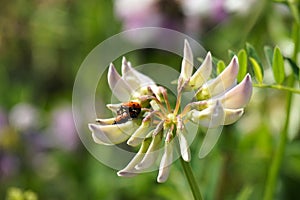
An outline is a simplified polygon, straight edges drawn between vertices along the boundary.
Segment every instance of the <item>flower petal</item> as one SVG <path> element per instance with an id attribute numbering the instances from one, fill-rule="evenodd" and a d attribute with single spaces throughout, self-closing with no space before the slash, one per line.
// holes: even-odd
<path id="1" fill-rule="evenodd" d="M 224 109 L 225 113 L 225 117 L 224 124 L 222 125 L 227 125 L 231 124 L 235 122 L 243 115 L 244 111 L 244 109 L 242 108 L 240 109 Z"/>
<path id="2" fill-rule="evenodd" d="M 195 110 L 191 110 L 188 114 L 188 118 L 193 122 L 197 124 L 199 124 L 205 127 L 212 128 L 214 128 L 224 123 L 224 118 L 225 112 L 224 114 L 224 109 L 221 103 L 217 100 L 215 105 L 210 106 L 207 108 L 201 111 Z"/>
<path id="3" fill-rule="evenodd" d="M 120 170 L 117 174 L 119 175 L 117 176 L 131 177 L 137 175 L 137 174 L 142 171 L 136 169 L 135 166 L 142 161 L 143 158 L 150 144 L 151 140 L 151 138 L 148 138 L 143 141 L 141 146 L 138 152 L 137 153 L 124 169 Z"/>
<path id="4" fill-rule="evenodd" d="M 182 80 L 187 80 L 191 77 L 193 70 L 193 54 L 190 46 L 187 40 L 185 40 L 184 44 L 183 61 L 182 59 L 181 72 L 180 77 L 184 79 Z"/>
<path id="5" fill-rule="evenodd" d="M 115 122 L 115 118 L 100 119 L 98 118 L 97 117 L 96 122 L 97 122 L 101 125 L 111 125 Z"/>
<path id="6" fill-rule="evenodd" d="M 233 109 L 242 108 L 246 106 L 250 100 L 252 93 L 252 84 L 251 77 L 248 73 L 243 80 L 236 86 L 226 93 L 224 97 L 221 100 L 225 108 Z"/>
<path id="7" fill-rule="evenodd" d="M 203 141 L 200 149 L 199 156 L 200 159 L 204 158 L 205 156 L 209 154 L 217 142 L 222 132 L 223 127 L 219 126 L 215 128 L 209 128 L 206 133 L 203 139 Z"/>
<path id="8" fill-rule="evenodd" d="M 197 97 L 198 99 L 204 96 L 212 97 L 222 93 L 232 87 L 236 82 L 236 78 L 239 69 L 238 60 L 236 56 L 234 56 L 230 63 L 220 75 L 216 78 L 210 81 L 201 88 L 197 93 Z M 209 95 L 206 94 L 208 93 Z"/>
<path id="9" fill-rule="evenodd" d="M 132 93 L 132 90 L 128 84 L 124 81 L 116 70 L 113 64 L 111 63 L 109 67 L 108 74 L 108 80 L 109 86 L 114 96 L 115 96 L 121 101 L 127 101 L 129 100 Z"/>
<path id="10" fill-rule="evenodd" d="M 184 161 L 189 162 L 191 160 L 190 151 L 189 145 L 187 140 L 184 134 L 184 131 L 180 132 L 177 133 L 179 142 L 181 155 Z"/>
<path id="11" fill-rule="evenodd" d="M 104 125 L 92 124 L 88 124 L 89 128 L 92 132 L 94 141 L 97 143 L 108 145 L 112 145 L 117 144 L 123 142 L 129 138 L 129 137 L 132 133 L 137 127 L 136 122 L 135 124 L 132 120 L 122 124 Z"/>
<path id="12" fill-rule="evenodd" d="M 123 57 L 122 62 L 122 77 L 130 86 L 133 90 L 138 90 L 142 88 L 142 87 L 146 87 L 151 85 L 155 85 L 155 83 L 152 79 L 145 75 L 139 72 L 132 67 L 131 68 L 131 64 L 128 63 L 125 57 Z"/>
<path id="13" fill-rule="evenodd" d="M 127 144 L 131 146 L 135 146 L 134 147 L 139 145 L 144 140 L 146 136 L 149 132 L 150 121 L 143 121 L 141 125 L 139 127 L 132 135 L 129 139 L 128 138 Z"/>
<path id="14" fill-rule="evenodd" d="M 210 77 L 212 70 L 212 59 L 211 54 L 212 53 L 208 52 L 205 59 L 201 65 L 198 69 L 193 75 L 190 79 L 189 85 L 194 89 L 196 89 L 203 85 L 208 79 Z"/>
<path id="15" fill-rule="evenodd" d="M 123 103 L 119 103 L 117 104 L 108 104 L 106 105 L 107 107 L 108 108 L 115 113 L 117 113 L 118 108 L 119 109 L 122 104 Z"/>
<path id="16" fill-rule="evenodd" d="M 179 142 L 181 155 L 184 161 L 189 162 L 191 158 L 190 155 L 190 151 L 188 142 L 185 136 L 186 132 L 185 128 L 182 121 L 182 118 L 178 117 L 177 118 L 177 129 L 176 134 L 177 132 L 178 140 Z"/>
<path id="17" fill-rule="evenodd" d="M 154 136 L 153 135 L 151 143 L 142 161 L 134 167 L 138 170 L 143 170 L 149 168 L 157 159 L 159 152 L 160 145 L 162 140 L 162 134 L 158 134 Z"/>
<path id="18" fill-rule="evenodd" d="M 157 182 L 162 183 L 166 181 L 169 175 L 170 169 L 170 167 L 173 161 L 173 142 L 168 143 L 167 141 L 165 144 L 165 150 L 160 163 L 159 171 L 157 179 Z"/>

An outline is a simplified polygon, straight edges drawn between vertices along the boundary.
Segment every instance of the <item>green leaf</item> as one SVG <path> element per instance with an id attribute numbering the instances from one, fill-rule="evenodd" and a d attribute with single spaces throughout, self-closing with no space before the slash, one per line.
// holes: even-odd
<path id="1" fill-rule="evenodd" d="M 287 0 L 274 0 L 272 1 L 276 3 L 280 3 L 287 4 L 288 3 Z"/>
<path id="2" fill-rule="evenodd" d="M 217 74 L 220 74 L 226 67 L 225 63 L 223 62 L 225 61 L 219 60 L 217 64 Z"/>
<path id="3" fill-rule="evenodd" d="M 266 58 L 267 62 L 270 68 L 271 66 L 272 68 L 273 59 L 272 61 L 273 57 L 273 49 L 271 47 L 267 46 L 264 47 L 264 51 Z"/>
<path id="4" fill-rule="evenodd" d="M 212 60 L 213 64 L 217 65 L 217 63 L 221 60 L 217 58 L 213 56 L 212 55 Z"/>
<path id="5" fill-rule="evenodd" d="M 288 61 L 292 69 L 296 79 L 299 80 L 300 80 L 300 75 L 299 70 L 300 70 L 296 63 L 290 58 L 286 58 L 288 57 L 284 58 Z"/>
<path id="6" fill-rule="evenodd" d="M 253 69 L 256 79 L 259 84 L 262 84 L 263 78 L 263 76 L 262 71 L 258 63 L 254 58 L 250 57 L 249 59 L 252 65 Z"/>
<path id="7" fill-rule="evenodd" d="M 274 49 L 273 59 L 272 62 L 273 73 L 276 83 L 281 84 L 284 80 L 285 76 L 284 69 L 284 62 L 283 57 L 280 51 L 279 47 L 276 46 Z"/>
<path id="8" fill-rule="evenodd" d="M 229 49 L 228 52 L 229 58 L 231 59 L 237 54 L 235 52 Z"/>
<path id="9" fill-rule="evenodd" d="M 239 70 L 237 77 L 238 82 L 241 82 L 245 76 L 247 72 L 247 66 L 248 62 L 247 61 L 247 54 L 245 50 L 243 49 L 239 51 L 238 54 Z"/>
<path id="10" fill-rule="evenodd" d="M 250 199 L 250 197 L 253 192 L 253 187 L 251 186 L 245 186 L 242 190 L 238 195 L 236 199 L 237 200 L 246 200 Z"/>
<path id="11" fill-rule="evenodd" d="M 255 49 L 251 44 L 247 43 L 246 44 L 246 50 L 248 54 L 248 56 L 254 58 L 256 61 L 261 70 L 260 70 L 263 76 L 264 72 L 263 67 L 262 68 L 262 63 Z"/>

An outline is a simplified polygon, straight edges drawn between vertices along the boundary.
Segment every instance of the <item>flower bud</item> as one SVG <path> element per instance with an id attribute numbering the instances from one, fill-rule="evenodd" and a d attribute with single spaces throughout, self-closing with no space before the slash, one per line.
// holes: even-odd
<path id="1" fill-rule="evenodd" d="M 236 86 L 226 93 L 224 97 L 221 100 L 225 108 L 235 109 L 240 108 L 242 108 L 246 106 L 250 100 L 252 93 L 252 84 L 251 77 L 248 73 L 243 80 Z"/>
<path id="2" fill-rule="evenodd" d="M 211 54 L 212 53 L 208 52 L 205 59 L 202 64 L 198 69 L 193 75 L 190 79 L 189 86 L 193 88 L 194 89 L 196 89 L 203 85 L 207 80 L 210 77 L 212 69 L 212 59 Z"/>
<path id="3" fill-rule="evenodd" d="M 129 100 L 132 92 L 133 92 L 129 85 L 124 81 L 116 70 L 113 64 L 111 63 L 109 67 L 108 74 L 108 80 L 109 86 L 115 97 L 116 97 L 121 101 L 128 101 L 128 98 Z"/>
<path id="4" fill-rule="evenodd" d="M 236 77 L 238 73 L 239 68 L 238 61 L 236 56 L 235 55 L 226 69 L 216 78 L 210 81 L 201 88 L 200 89 L 197 93 L 197 99 L 200 100 L 206 99 L 220 94 L 224 92 L 233 86 L 236 82 Z M 203 98 L 204 95 L 207 98 Z"/>
<path id="5" fill-rule="evenodd" d="M 190 78 L 193 71 L 193 54 L 190 46 L 187 40 L 185 40 L 184 44 L 183 61 L 182 59 L 181 72 L 180 77 L 185 81 L 189 79 Z"/>

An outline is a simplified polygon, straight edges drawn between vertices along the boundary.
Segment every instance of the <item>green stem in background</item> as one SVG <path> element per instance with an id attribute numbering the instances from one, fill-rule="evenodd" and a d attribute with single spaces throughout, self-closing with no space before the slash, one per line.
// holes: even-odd
<path id="1" fill-rule="evenodd" d="M 279 144 L 277 149 L 272 160 L 267 179 L 265 191 L 264 196 L 264 200 L 273 200 L 274 192 L 276 188 L 277 184 L 277 180 L 279 172 L 284 155 L 288 136 L 288 128 L 290 119 L 290 115 L 292 99 L 292 92 L 288 92 L 287 97 L 286 114 L 286 118 L 284 126 L 280 136 Z M 293 78 L 292 76 L 290 83 L 291 85 L 294 81 Z"/>
<path id="2" fill-rule="evenodd" d="M 184 173 L 187 179 L 192 192 L 195 200 L 202 200 L 202 198 L 200 190 L 198 185 L 196 181 L 196 179 L 193 173 L 189 162 L 185 162 L 181 156 L 180 158 L 180 162 L 184 171 Z"/>
<path id="3" fill-rule="evenodd" d="M 274 195 L 274 192 L 276 188 L 277 184 L 277 180 L 279 172 L 284 155 L 288 136 L 288 129 L 290 118 L 291 107 L 292 101 L 292 91 L 289 91 L 287 95 L 286 106 L 286 118 L 283 129 L 280 135 L 280 139 L 278 147 L 274 155 L 274 157 L 271 164 L 268 175 L 266 185 L 264 196 L 264 200 L 272 200 Z M 299 14 L 295 9 L 295 4 L 293 4 L 289 3 L 290 8 L 294 16 L 295 20 L 293 28 L 293 39 L 295 46 L 294 50 L 293 59 L 296 63 L 297 54 L 299 50 L 298 46 L 299 36 L 299 17 L 298 19 Z M 288 84 L 289 88 L 294 86 L 294 79 L 292 76 Z"/>
<path id="4" fill-rule="evenodd" d="M 298 2 L 294 0 L 287 0 L 287 5 L 288 3 L 289 9 L 290 9 L 293 16 L 294 17 L 295 25 L 298 26 L 300 25 L 299 13 L 297 5 Z M 294 43 L 297 44 L 299 43 Z M 295 40 L 294 42 L 296 42 Z M 294 52 L 296 52 L 295 50 Z"/>
<path id="5" fill-rule="evenodd" d="M 261 88 L 271 88 L 281 90 L 290 92 L 300 94 L 300 90 L 292 87 L 289 87 L 281 85 L 275 85 L 259 84 L 253 84 L 254 87 Z"/>

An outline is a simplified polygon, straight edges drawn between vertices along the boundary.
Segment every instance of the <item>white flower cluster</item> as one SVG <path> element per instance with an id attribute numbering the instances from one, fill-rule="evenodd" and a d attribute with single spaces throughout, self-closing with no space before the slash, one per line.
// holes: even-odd
<path id="1" fill-rule="evenodd" d="M 123 103 L 117 104 L 108 104 L 107 107 L 113 111 L 118 116 L 108 119 L 97 119 L 97 124 L 93 123 L 89 124 L 89 128 L 92 132 L 92 137 L 96 143 L 107 145 L 113 145 L 127 141 L 127 144 L 134 147 L 140 146 L 139 150 L 135 156 L 126 167 L 118 172 L 118 176 L 125 176 L 130 177 L 142 172 L 154 165 L 159 156 L 159 149 L 163 146 L 164 152 L 161 158 L 157 182 L 165 182 L 168 178 L 170 166 L 173 161 L 173 150 L 176 144 L 184 161 L 190 161 L 190 154 L 189 145 L 187 139 L 186 123 L 190 121 L 199 125 L 210 128 L 231 124 L 237 121 L 242 115 L 245 107 L 248 103 L 252 94 L 252 82 L 249 73 L 238 85 L 236 79 L 239 67 L 236 55 L 225 69 L 225 70 L 214 79 L 210 79 L 212 68 L 212 57 L 209 51 L 201 66 L 193 73 L 193 55 L 189 43 L 185 40 L 184 51 L 184 56 L 182 61 L 181 72 L 178 80 L 176 106 L 172 107 L 168 99 L 167 90 L 161 86 L 157 86 L 155 82 L 150 78 L 134 69 L 124 57 L 122 63 L 122 77 L 111 63 L 108 73 L 108 83 L 114 95 Z M 188 91 L 194 91 L 194 97 L 192 101 L 186 105 L 182 105 L 181 99 L 183 93 Z"/>

